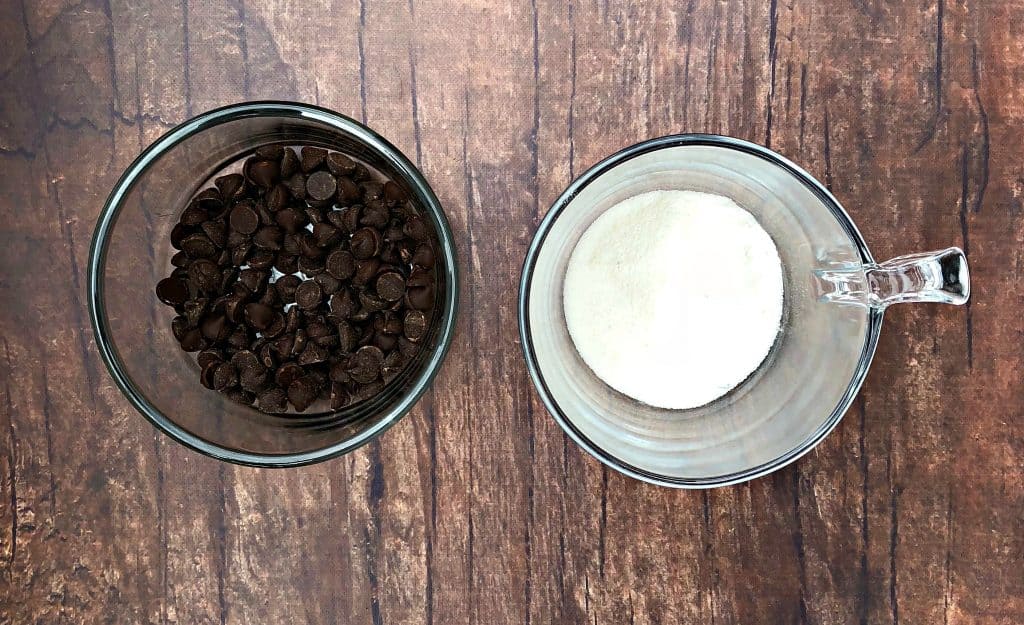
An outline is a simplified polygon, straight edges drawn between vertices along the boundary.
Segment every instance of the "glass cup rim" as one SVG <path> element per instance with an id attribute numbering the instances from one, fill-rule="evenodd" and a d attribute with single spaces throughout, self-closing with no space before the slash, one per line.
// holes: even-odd
<path id="1" fill-rule="evenodd" d="M 90 320 L 96 344 L 105 366 L 119 389 L 137 411 L 158 429 L 179 443 L 206 456 L 240 465 L 263 467 L 287 467 L 308 465 L 343 455 L 373 440 L 401 419 L 423 395 L 436 376 L 452 342 L 456 323 L 459 292 L 459 279 L 454 237 L 449 223 L 438 198 L 418 168 L 395 146 L 361 122 L 323 107 L 297 102 L 264 100 L 231 104 L 204 112 L 181 123 L 164 133 L 141 152 L 118 179 L 101 210 L 91 240 L 87 272 L 87 297 Z M 112 334 L 105 313 L 105 297 L 101 277 L 106 264 L 107 245 L 124 199 L 139 177 L 146 172 L 154 161 L 191 136 L 223 123 L 249 117 L 280 117 L 313 119 L 352 136 L 382 155 L 409 183 L 424 209 L 432 214 L 440 226 L 438 239 L 450 282 L 442 304 L 444 315 L 441 321 L 438 343 L 420 375 L 413 379 L 409 389 L 383 419 L 367 430 L 345 440 L 313 450 L 296 453 L 274 454 L 246 452 L 212 443 L 186 430 L 155 407 L 135 385 L 113 346 Z"/>
<path id="2" fill-rule="evenodd" d="M 533 273 L 539 254 L 554 223 L 578 194 L 587 186 L 612 169 L 636 157 L 663 149 L 684 146 L 707 146 L 731 149 L 758 157 L 784 170 L 812 192 L 842 227 L 856 246 L 863 264 L 873 264 L 874 260 L 861 234 L 844 208 L 825 186 L 804 169 L 769 148 L 745 140 L 723 135 L 692 133 L 683 133 L 654 138 L 627 147 L 607 157 L 588 169 L 570 184 L 555 201 L 541 222 L 527 251 L 521 275 L 518 303 L 519 331 L 528 372 L 541 399 L 548 411 L 568 436 L 589 454 L 607 466 L 642 481 L 668 487 L 698 489 L 732 485 L 758 478 L 790 464 L 811 450 L 835 428 L 852 403 L 863 383 L 877 347 L 883 314 L 880 308 L 869 308 L 867 330 L 857 366 L 844 394 L 828 416 L 808 438 L 785 453 L 769 461 L 740 471 L 716 476 L 695 478 L 668 476 L 649 471 L 623 461 L 593 442 L 573 424 L 554 398 L 539 368 L 529 320 L 529 310 Z"/>

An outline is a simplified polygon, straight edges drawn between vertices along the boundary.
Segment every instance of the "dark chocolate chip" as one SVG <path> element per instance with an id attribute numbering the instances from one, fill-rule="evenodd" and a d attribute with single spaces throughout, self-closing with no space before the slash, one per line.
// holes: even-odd
<path id="1" fill-rule="evenodd" d="M 269 327 L 273 323 L 275 315 L 273 309 L 266 305 L 256 302 L 245 305 L 245 319 L 250 325 L 258 330 L 263 330 Z"/>
<path id="2" fill-rule="evenodd" d="M 383 185 L 383 196 L 385 201 L 391 205 L 403 203 L 407 201 L 408 197 L 405 191 L 396 182 L 389 180 Z"/>
<path id="3" fill-rule="evenodd" d="M 295 299 L 298 306 L 303 309 L 309 310 L 314 308 L 320 304 L 323 296 L 322 288 L 315 282 L 310 280 L 304 282 L 298 286 L 295 292 Z"/>
<path id="4" fill-rule="evenodd" d="M 329 200 L 334 196 L 337 189 L 337 182 L 334 176 L 330 173 L 326 171 L 318 171 L 311 174 L 306 181 L 306 185 L 307 197 L 317 201 L 324 201 Z"/>
<path id="5" fill-rule="evenodd" d="M 380 252 L 381 238 L 380 233 L 374 228 L 364 227 L 359 229 L 354 233 L 350 242 L 351 251 L 354 257 L 358 259 L 366 259 L 376 255 Z"/>
<path id="6" fill-rule="evenodd" d="M 299 171 L 300 165 L 299 158 L 293 148 L 285 148 L 281 159 L 280 172 L 282 178 L 288 178 Z"/>
<path id="7" fill-rule="evenodd" d="M 324 295 L 329 296 L 337 292 L 342 287 L 342 282 L 325 272 L 315 275 L 313 279 L 320 285 Z"/>
<path id="8" fill-rule="evenodd" d="M 287 395 L 289 400 L 292 404 L 296 411 L 300 412 L 304 411 L 316 400 L 319 390 L 315 385 L 314 381 L 307 377 L 303 377 L 293 381 L 288 387 Z"/>
<path id="9" fill-rule="evenodd" d="M 165 304 L 172 306 L 184 304 L 189 299 L 189 292 L 187 284 L 182 280 L 178 278 L 165 278 L 158 283 L 156 289 L 156 293 L 159 300 Z"/>
<path id="10" fill-rule="evenodd" d="M 221 197 L 229 200 L 242 195 L 244 192 L 245 178 L 240 174 L 235 173 L 217 177 L 214 182 L 220 192 Z"/>
<path id="11" fill-rule="evenodd" d="M 327 151 L 321 148 L 310 146 L 301 147 L 301 168 L 303 172 L 310 173 L 323 163 L 327 155 Z"/>
<path id="12" fill-rule="evenodd" d="M 280 166 L 278 162 L 267 160 L 256 160 L 255 162 L 247 163 L 247 175 L 249 180 L 257 186 L 265 189 L 269 188 L 279 180 L 280 174 Z"/>
<path id="13" fill-rule="evenodd" d="M 215 263 L 206 259 L 195 260 L 189 267 L 188 272 L 189 279 L 196 288 L 202 291 L 211 292 L 217 289 L 220 285 L 222 278 L 221 272 L 219 266 Z"/>
<path id="14" fill-rule="evenodd" d="M 208 316 L 200 323 L 200 329 L 203 337 L 211 341 L 220 341 L 226 339 L 231 332 L 232 328 L 227 324 L 226 319 L 222 314 Z"/>
<path id="15" fill-rule="evenodd" d="M 418 241 L 425 241 L 429 239 L 430 235 L 430 229 L 421 217 L 412 217 L 404 225 L 403 230 L 407 236 Z"/>
<path id="16" fill-rule="evenodd" d="M 352 279 L 353 284 L 360 286 L 369 284 L 377 274 L 380 267 L 380 261 L 375 258 L 368 259 L 356 262 L 356 270 Z"/>
<path id="17" fill-rule="evenodd" d="M 348 280 L 355 274 L 355 260 L 351 253 L 343 250 L 337 250 L 328 255 L 325 265 L 327 273 L 339 280 Z"/>
<path id="18" fill-rule="evenodd" d="M 388 272 L 382 274 L 377 278 L 376 285 L 377 294 L 384 300 L 393 302 L 401 299 L 405 292 L 405 281 L 399 273 L 395 272 Z"/>
<path id="19" fill-rule="evenodd" d="M 197 259 L 202 258 L 207 259 L 216 258 L 219 254 L 218 249 L 208 237 L 202 233 L 193 233 L 185 237 L 181 242 L 181 249 L 187 253 L 191 259 Z"/>
<path id="20" fill-rule="evenodd" d="M 275 250 L 280 250 L 283 232 L 278 226 L 264 226 L 257 231 L 253 237 L 253 241 L 256 246 L 264 249 Z"/>
<path id="21" fill-rule="evenodd" d="M 249 257 L 248 263 L 251 268 L 260 269 L 268 269 L 273 266 L 276 259 L 274 252 L 270 250 L 258 250 Z"/>
<path id="22" fill-rule="evenodd" d="M 258 157 L 269 160 L 281 160 L 284 155 L 284 149 L 282 146 L 275 144 L 261 146 L 256 149 L 255 153 Z"/>
<path id="23" fill-rule="evenodd" d="M 266 413 L 279 413 L 284 412 L 287 408 L 287 394 L 281 387 L 273 386 L 262 391 L 258 396 L 258 406 L 260 410 Z"/>
<path id="24" fill-rule="evenodd" d="M 239 203 L 230 211 L 229 221 L 231 228 L 237 232 L 248 235 L 253 234 L 259 226 L 260 222 L 259 215 L 250 203 Z"/>
<path id="25" fill-rule="evenodd" d="M 238 371 L 229 363 L 224 362 L 216 366 L 213 372 L 212 382 L 215 390 L 222 391 L 233 387 L 238 384 Z"/>
<path id="26" fill-rule="evenodd" d="M 320 247 L 329 247 L 334 245 L 341 239 L 342 235 L 338 228 L 326 222 L 320 222 L 315 225 L 312 233 L 316 244 Z"/>
<path id="27" fill-rule="evenodd" d="M 355 163 L 350 157 L 338 152 L 332 152 L 326 156 L 326 163 L 329 170 L 336 175 L 350 175 L 355 169 Z"/>
<path id="28" fill-rule="evenodd" d="M 420 268 L 429 269 L 433 267 L 435 262 L 433 247 L 428 244 L 420 244 L 416 249 L 411 259 L 411 264 Z"/>
<path id="29" fill-rule="evenodd" d="M 291 195 L 288 189 L 282 182 L 274 186 L 268 193 L 266 197 L 266 205 L 267 209 L 273 212 L 279 211 L 287 206 Z"/>
<path id="30" fill-rule="evenodd" d="M 424 336 L 427 326 L 427 320 L 425 314 L 418 310 L 411 310 L 406 313 L 403 324 L 403 330 L 404 334 L 410 341 L 417 342 Z"/>
<path id="31" fill-rule="evenodd" d="M 359 201 L 362 195 L 361 189 L 358 184 L 348 177 L 340 177 L 336 179 L 337 189 L 337 200 L 339 204 L 347 206 Z"/>

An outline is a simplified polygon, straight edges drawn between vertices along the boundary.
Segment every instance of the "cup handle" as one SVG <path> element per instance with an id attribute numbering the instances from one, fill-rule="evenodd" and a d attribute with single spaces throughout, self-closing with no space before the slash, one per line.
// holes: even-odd
<path id="1" fill-rule="evenodd" d="M 966 256 L 960 248 L 952 247 L 939 251 L 919 253 L 897 257 L 879 264 L 867 264 L 855 269 L 823 269 L 815 271 L 820 299 L 824 301 L 862 305 L 883 309 L 894 303 L 919 302 L 933 302 L 962 305 L 968 301 L 970 293 L 970 279 Z"/>

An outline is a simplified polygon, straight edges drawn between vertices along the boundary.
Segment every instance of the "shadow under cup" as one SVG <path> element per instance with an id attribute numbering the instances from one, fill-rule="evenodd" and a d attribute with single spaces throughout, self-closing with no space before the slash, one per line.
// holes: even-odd
<path id="1" fill-rule="evenodd" d="M 209 455 L 234 462 L 264 466 L 290 466 L 322 460 L 349 451 L 375 437 L 403 416 L 431 382 L 449 345 L 454 324 L 457 279 L 451 233 L 437 199 L 415 167 L 395 148 L 359 123 L 322 109 L 290 103 L 251 103 L 215 110 L 177 127 L 153 144 L 127 171 L 111 195 L 98 224 L 90 260 L 90 309 L 99 347 L 119 387 L 143 415 L 180 442 Z M 267 415 L 200 386 L 195 354 L 183 353 L 169 329 L 175 311 L 157 300 L 153 287 L 171 271 L 170 231 L 190 197 L 224 169 L 263 144 L 316 145 L 352 155 L 397 182 L 407 192 L 418 212 L 432 223 L 436 232 L 436 298 L 430 327 L 413 362 L 376 397 L 336 412 L 282 416 Z"/>
<path id="2" fill-rule="evenodd" d="M 863 307 L 821 302 L 813 275 L 822 266 L 858 267 L 872 260 L 861 238 L 841 208 L 821 186 L 796 167 L 759 147 L 726 138 L 694 135 L 653 140 L 614 155 L 585 174 L 566 191 L 547 216 L 527 256 L 523 279 L 520 319 L 528 365 L 548 409 L 578 443 L 602 461 L 637 478 L 674 486 L 716 486 L 744 480 L 780 467 L 811 448 L 836 425 L 858 389 L 874 350 L 882 313 Z M 727 196 L 751 213 L 774 240 L 783 264 L 785 299 L 782 327 L 771 353 L 754 373 L 732 391 L 705 406 L 687 410 L 660 409 L 640 403 L 605 385 L 581 360 L 567 330 L 562 299 L 565 271 L 572 251 L 587 228 L 610 207 L 627 198 L 653 190 L 692 190 Z M 715 266 L 679 266 L 681 272 L 715 272 Z"/>

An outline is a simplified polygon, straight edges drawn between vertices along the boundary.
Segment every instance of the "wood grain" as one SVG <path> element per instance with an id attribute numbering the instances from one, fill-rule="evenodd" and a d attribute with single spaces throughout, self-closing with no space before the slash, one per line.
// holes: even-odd
<path id="1" fill-rule="evenodd" d="M 1024 621 L 1024 396 L 1022 389 L 1024 172 L 1019 155 L 1024 119 L 1024 6 L 992 0 L 852 1 L 516 2 L 227 0 L 167 2 L 38 0 L 0 4 L 0 327 L 0 623 L 850 623 L 1016 624 Z M 105 196 L 130 159 L 165 130 L 202 110 L 260 97 L 314 102 L 367 122 L 415 160 L 435 188 L 454 227 L 464 277 L 457 340 L 432 390 L 406 419 L 376 442 L 341 459 L 302 469 L 270 471 L 224 465 L 185 450 L 154 431 L 123 399 L 102 367 L 87 320 L 84 271 L 90 234 Z M 522 257 L 541 216 L 569 181 L 606 155 L 630 143 L 673 132 L 722 132 L 771 146 L 813 172 L 846 204 L 878 258 L 959 243 L 969 254 L 975 289 L 968 309 L 921 306 L 892 308 L 868 382 L 838 429 L 802 461 L 750 484 L 707 492 L 679 492 L 645 485 L 606 469 L 574 446 L 548 416 L 529 382 L 517 342 L 515 300 Z"/>

